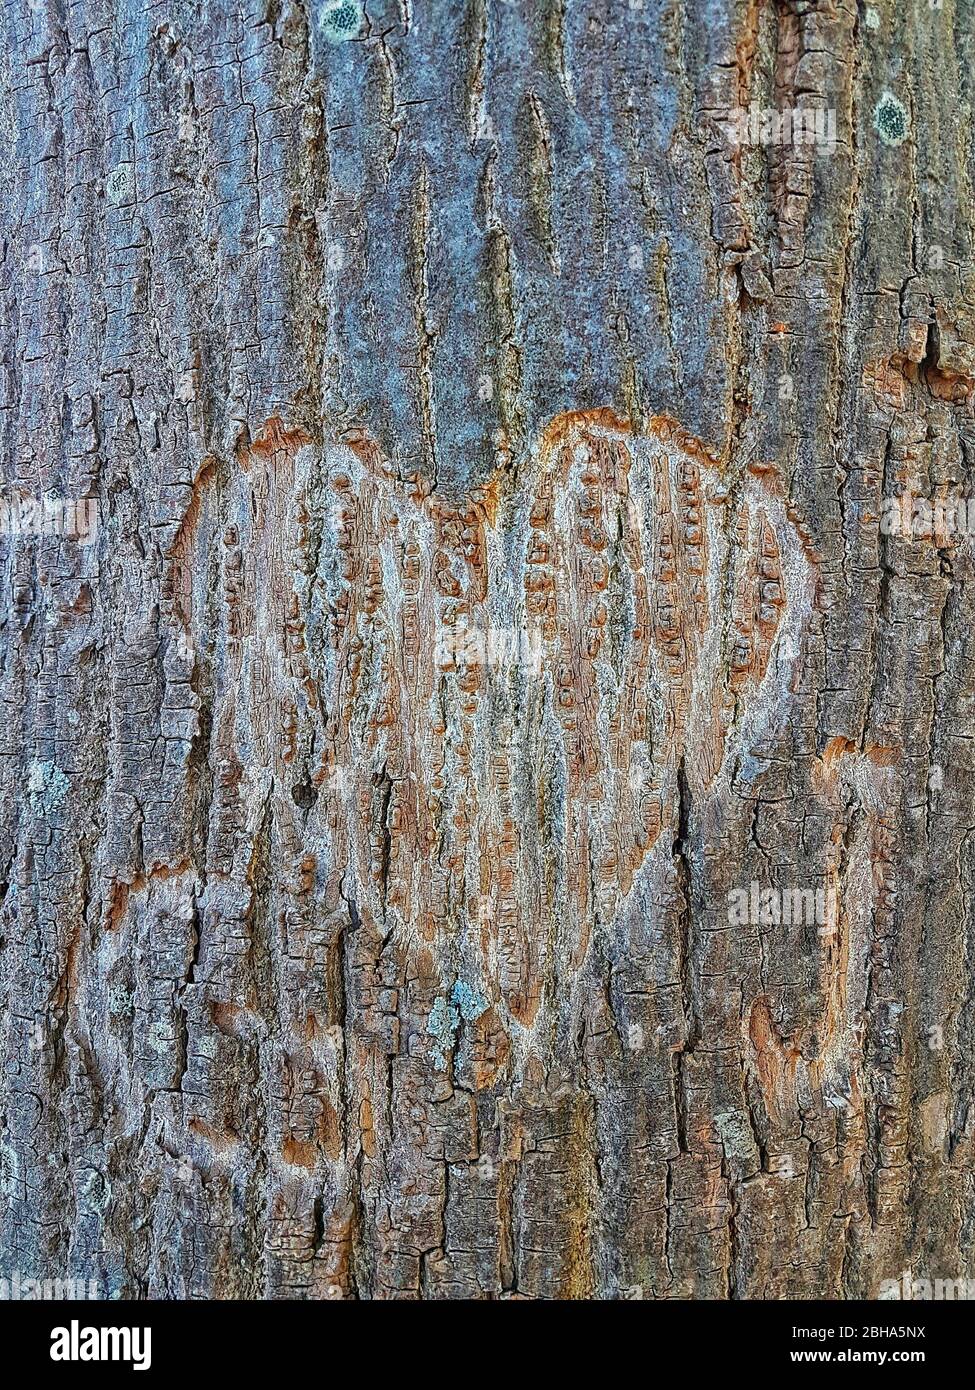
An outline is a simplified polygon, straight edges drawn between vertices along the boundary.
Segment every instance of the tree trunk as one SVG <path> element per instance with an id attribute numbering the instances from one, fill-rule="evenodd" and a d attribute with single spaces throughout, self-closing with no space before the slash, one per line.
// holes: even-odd
<path id="1" fill-rule="evenodd" d="M 972 913 L 975 581 L 971 535 L 888 526 L 891 499 L 966 496 L 974 482 L 973 5 L 828 0 L 457 0 L 208 1 L 14 0 L 2 10 L 2 568 L 0 1271 L 94 1279 L 105 1296 L 169 1298 L 876 1298 L 889 1280 L 975 1275 L 975 918 Z M 806 142 L 762 114 L 801 107 L 827 118 Z"/>

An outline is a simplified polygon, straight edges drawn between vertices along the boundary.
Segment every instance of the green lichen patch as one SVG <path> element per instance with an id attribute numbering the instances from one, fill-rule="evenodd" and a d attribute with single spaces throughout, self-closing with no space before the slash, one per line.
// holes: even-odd
<path id="1" fill-rule="evenodd" d="M 27 788 L 34 811 L 50 812 L 60 804 L 70 787 L 69 778 L 51 761 L 33 761 L 29 767 Z"/>
<path id="2" fill-rule="evenodd" d="M 445 998 L 437 997 L 427 1021 L 427 1032 L 438 1041 L 440 1047 L 434 1048 L 433 1058 L 440 1067 L 445 1067 L 448 1054 L 452 1051 L 456 1034 L 460 1023 L 460 1014 Z"/>
<path id="3" fill-rule="evenodd" d="M 910 123 L 908 112 L 902 102 L 890 92 L 884 91 L 874 110 L 873 124 L 882 141 L 889 146 L 895 147 L 901 145 L 907 137 Z"/>
<path id="4" fill-rule="evenodd" d="M 363 12 L 360 4 L 353 0 L 333 0 L 323 8 L 320 20 L 321 31 L 326 40 L 333 43 L 347 42 L 358 36 L 363 20 Z"/>
<path id="5" fill-rule="evenodd" d="M 468 1022 L 476 1021 L 486 1012 L 489 1006 L 487 1001 L 482 995 L 463 980 L 458 980 L 454 985 L 451 996 L 451 1001 L 459 1010 L 462 1017 Z"/>

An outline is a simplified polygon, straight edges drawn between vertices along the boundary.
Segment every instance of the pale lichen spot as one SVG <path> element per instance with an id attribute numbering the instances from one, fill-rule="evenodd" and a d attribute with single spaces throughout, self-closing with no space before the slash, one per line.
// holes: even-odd
<path id="1" fill-rule="evenodd" d="M 460 1023 L 460 1013 L 442 997 L 438 997 L 435 1001 L 427 1022 L 427 1031 L 440 1045 L 434 1049 L 432 1056 L 437 1065 L 443 1068 L 447 1066 L 447 1055 L 453 1048 L 456 1033 Z"/>
<path id="2" fill-rule="evenodd" d="M 909 115 L 903 103 L 889 91 L 885 91 L 880 98 L 874 110 L 873 121 L 874 127 L 883 142 L 892 147 L 897 147 L 906 140 L 909 129 Z"/>
<path id="3" fill-rule="evenodd" d="M 105 182 L 105 191 L 109 201 L 115 206 L 119 206 L 132 200 L 134 185 L 132 166 L 128 164 L 119 164 L 108 175 Z"/>
<path id="4" fill-rule="evenodd" d="M 69 780 L 65 773 L 52 762 L 36 760 L 29 765 L 27 787 L 32 805 L 35 810 L 51 811 L 61 803 L 70 786 Z"/>
<path id="5" fill-rule="evenodd" d="M 357 0 L 332 0 L 323 7 L 319 23 L 324 38 L 331 43 L 338 43 L 350 41 L 358 36 L 363 20 L 363 10 Z"/>
<path id="6" fill-rule="evenodd" d="M 450 999 L 466 1022 L 474 1022 L 483 1015 L 489 1007 L 488 1001 L 476 990 L 462 980 L 458 980 L 453 987 Z"/>

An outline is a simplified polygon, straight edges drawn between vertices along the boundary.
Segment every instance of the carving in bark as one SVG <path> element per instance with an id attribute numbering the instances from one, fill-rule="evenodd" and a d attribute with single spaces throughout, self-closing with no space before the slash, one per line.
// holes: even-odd
<path id="1" fill-rule="evenodd" d="M 898 6 L 826 0 L 521 0 L 163 1 L 13 0 L 0 17 L 0 428 L 5 496 L 36 519 L 45 496 L 77 510 L 0 534 L 0 1048 L 0 1271 L 95 1280 L 104 1295 L 161 1298 L 874 1298 L 903 1274 L 974 1278 L 973 543 L 969 533 L 911 535 L 880 525 L 894 499 L 968 496 L 973 453 L 972 0 Z M 752 109 L 830 113 L 835 141 L 728 140 L 728 114 Z M 784 914 L 768 895 L 826 909 Z"/>

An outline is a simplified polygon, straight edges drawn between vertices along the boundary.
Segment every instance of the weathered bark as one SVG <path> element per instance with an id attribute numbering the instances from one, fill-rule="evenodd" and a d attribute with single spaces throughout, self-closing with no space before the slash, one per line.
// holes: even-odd
<path id="1" fill-rule="evenodd" d="M 975 653 L 972 539 L 881 534 L 882 501 L 973 486 L 972 7 L 757 0 L 490 0 L 349 4 L 12 0 L 2 23 L 2 449 L 7 492 L 98 500 L 95 537 L 0 535 L 2 661 L 0 1271 L 78 1275 L 121 1297 L 872 1298 L 890 1277 L 975 1275 L 975 921 L 972 914 Z M 720 119 L 750 105 L 835 109 L 837 147 L 729 144 Z M 825 924 L 730 921 L 729 892 L 823 888 L 839 909 Z"/>

